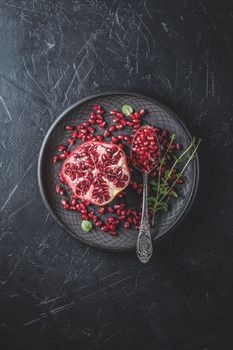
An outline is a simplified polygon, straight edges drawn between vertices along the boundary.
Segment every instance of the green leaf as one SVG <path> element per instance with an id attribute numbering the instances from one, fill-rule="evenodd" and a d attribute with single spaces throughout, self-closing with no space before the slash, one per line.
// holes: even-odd
<path id="1" fill-rule="evenodd" d="M 178 198 L 178 194 L 174 191 L 171 191 L 169 194 L 174 197 L 177 198 Z"/>
<path id="2" fill-rule="evenodd" d="M 126 116 L 128 117 L 129 116 L 133 113 L 133 108 L 129 105 L 123 105 L 122 108 L 122 113 Z"/>
<path id="3" fill-rule="evenodd" d="M 83 220 L 81 224 L 82 230 L 86 232 L 92 231 L 91 230 L 93 226 L 92 223 L 88 220 Z"/>

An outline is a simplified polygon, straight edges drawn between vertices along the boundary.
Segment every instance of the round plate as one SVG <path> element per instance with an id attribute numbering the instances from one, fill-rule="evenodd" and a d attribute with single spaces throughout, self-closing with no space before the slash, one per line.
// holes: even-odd
<path id="1" fill-rule="evenodd" d="M 106 111 L 113 109 L 121 110 L 121 107 L 125 104 L 132 106 L 136 111 L 144 108 L 147 112 L 143 118 L 144 124 L 150 124 L 160 128 L 169 130 L 177 135 L 177 142 L 179 142 L 186 148 L 189 144 L 191 140 L 191 135 L 181 120 L 172 112 L 158 102 L 145 96 L 133 93 L 123 93 L 116 91 L 99 94 L 86 98 L 78 102 L 63 112 L 57 120 L 53 123 L 44 140 L 41 149 L 39 157 L 38 169 L 39 187 L 45 204 L 53 218 L 61 225 L 66 232 L 88 244 L 99 248 L 103 248 L 114 251 L 125 251 L 135 249 L 138 231 L 131 229 L 127 230 L 123 227 L 117 230 L 118 234 L 116 237 L 103 232 L 97 228 L 88 233 L 83 232 L 81 228 L 81 214 L 74 211 L 64 210 L 60 202 L 61 198 L 55 191 L 55 187 L 59 182 L 58 175 L 61 168 L 61 163 L 53 164 L 53 157 L 56 153 L 59 145 L 67 142 L 68 134 L 64 126 L 68 124 L 75 125 L 88 120 L 93 105 L 102 105 Z M 153 240 L 157 240 L 172 230 L 184 218 L 191 206 L 195 197 L 198 185 L 199 175 L 199 162 L 197 156 L 189 165 L 184 175 L 185 181 L 184 185 L 179 187 L 179 198 L 169 201 L 169 211 L 165 213 L 160 212 L 157 216 L 155 225 L 151 230 Z M 134 204 L 131 208 L 135 208 L 135 195 L 132 192 L 132 196 L 126 196 L 130 206 L 133 202 Z M 73 149 L 78 146 L 75 145 L 70 148 Z"/>

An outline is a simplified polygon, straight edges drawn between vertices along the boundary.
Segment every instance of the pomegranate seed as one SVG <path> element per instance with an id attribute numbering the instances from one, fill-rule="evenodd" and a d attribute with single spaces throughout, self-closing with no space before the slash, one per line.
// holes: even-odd
<path id="1" fill-rule="evenodd" d="M 114 236 L 118 234 L 114 231 L 110 231 L 109 234 Z"/>
<path id="2" fill-rule="evenodd" d="M 179 150 L 183 149 L 182 148 L 182 145 L 178 143 L 176 145 L 176 149 Z"/>
<path id="3" fill-rule="evenodd" d="M 143 109 L 141 109 L 139 113 L 141 115 L 139 116 L 144 116 L 145 114 L 145 110 Z"/>
<path id="4" fill-rule="evenodd" d="M 64 197 L 61 201 L 61 204 L 64 205 L 68 205 L 69 203 L 70 202 L 66 199 Z"/>
<path id="5" fill-rule="evenodd" d="M 98 217 L 95 215 L 93 215 L 92 219 L 95 223 L 96 222 L 98 221 Z"/>
<path id="6" fill-rule="evenodd" d="M 118 142 L 118 137 L 114 136 L 112 138 L 112 142 L 114 143 Z"/>
<path id="7" fill-rule="evenodd" d="M 56 185 L 56 192 L 59 193 L 60 193 L 61 187 L 58 185 Z"/>
<path id="8" fill-rule="evenodd" d="M 58 162 L 60 158 L 59 157 L 58 155 L 55 155 L 53 159 L 54 164 L 55 163 Z"/>
<path id="9" fill-rule="evenodd" d="M 107 232 L 108 231 L 108 227 L 106 226 L 104 226 L 100 229 L 104 232 Z"/>
<path id="10" fill-rule="evenodd" d="M 95 111 L 97 111 L 101 109 L 101 106 L 99 105 L 95 105 L 91 108 Z"/>
<path id="11" fill-rule="evenodd" d="M 106 112 L 102 109 L 98 109 L 97 112 L 97 113 L 102 115 L 103 114 Z"/>
<path id="12" fill-rule="evenodd" d="M 115 131 L 116 127 L 117 126 L 113 125 L 111 127 L 110 125 L 109 131 L 111 132 Z"/>
<path id="13" fill-rule="evenodd" d="M 125 135 L 120 135 L 117 137 L 121 140 L 124 140 L 125 139 Z"/>
<path id="14" fill-rule="evenodd" d="M 125 147 L 125 145 L 123 144 L 119 144 L 119 147 L 122 149 L 126 148 Z"/>
<path id="15" fill-rule="evenodd" d="M 67 158 L 69 154 L 68 152 L 64 152 L 60 154 L 59 157 L 62 161 L 63 160 Z"/>
<path id="16" fill-rule="evenodd" d="M 114 231 L 116 228 L 116 226 L 114 225 L 109 225 L 107 226 L 110 231 Z"/>
<path id="17" fill-rule="evenodd" d="M 94 133 L 95 129 L 94 128 L 90 126 L 89 128 L 88 126 L 88 130 L 90 133 Z"/>
<path id="18" fill-rule="evenodd" d="M 99 213 L 102 214 L 106 213 L 105 212 L 105 208 L 103 207 L 99 209 Z"/>
<path id="19" fill-rule="evenodd" d="M 99 126 L 102 130 L 106 125 L 106 122 L 101 122 L 103 123 L 99 124 Z"/>
<path id="20" fill-rule="evenodd" d="M 61 153 L 63 151 L 66 150 L 66 146 L 64 145 L 60 145 L 58 149 Z"/>
<path id="21" fill-rule="evenodd" d="M 120 119 L 118 118 L 116 118 L 114 119 L 113 120 L 114 123 L 119 123 L 120 121 Z"/>
<path id="22" fill-rule="evenodd" d="M 76 210 L 79 211 L 80 211 L 80 205 L 78 203 L 76 206 Z"/>
<path id="23" fill-rule="evenodd" d="M 129 126 L 133 126 L 135 124 L 132 122 L 128 121 L 125 123 Z"/>
<path id="24" fill-rule="evenodd" d="M 108 217 L 110 218 L 106 221 L 110 224 L 112 224 L 115 219 L 114 217 Z"/>
<path id="25" fill-rule="evenodd" d="M 61 189 L 59 192 L 59 193 L 62 197 L 65 193 L 64 189 Z"/>
<path id="26" fill-rule="evenodd" d="M 75 141 L 75 140 L 71 138 L 67 141 L 72 145 L 74 145 Z"/>
<path id="27" fill-rule="evenodd" d="M 123 118 L 125 116 L 123 114 L 118 112 L 117 114 L 116 112 L 116 116 L 119 118 Z"/>
<path id="28" fill-rule="evenodd" d="M 96 120 L 94 119 L 89 119 L 89 123 L 92 125 L 95 125 L 96 124 Z"/>
<path id="29" fill-rule="evenodd" d="M 69 210 L 70 209 L 70 205 L 66 204 L 68 205 L 64 205 L 63 207 L 65 210 Z"/>
<path id="30" fill-rule="evenodd" d="M 138 186 L 136 182 L 133 182 L 132 185 L 133 189 L 137 189 Z"/>
<path id="31" fill-rule="evenodd" d="M 97 119 L 96 122 L 98 125 L 102 124 L 103 123 L 102 119 Z"/>
<path id="32" fill-rule="evenodd" d="M 72 137 L 74 138 L 78 138 L 78 134 L 79 135 L 76 131 L 72 133 Z"/>
<path id="33" fill-rule="evenodd" d="M 97 135 L 96 137 L 98 141 L 102 142 L 103 140 L 103 136 L 101 135 Z"/>
<path id="34" fill-rule="evenodd" d="M 115 212 L 114 208 L 110 207 L 107 208 L 107 209 L 109 213 L 114 213 Z"/>
<path id="35" fill-rule="evenodd" d="M 137 212 L 134 210 L 132 210 L 131 213 L 133 216 L 137 216 Z"/>
<path id="36" fill-rule="evenodd" d="M 73 130 L 73 126 L 69 125 L 67 125 L 66 128 L 66 130 L 71 131 Z"/>
<path id="37" fill-rule="evenodd" d="M 117 113 L 117 111 L 113 110 L 112 111 L 111 109 L 110 114 L 115 116 Z"/>
<path id="38" fill-rule="evenodd" d="M 97 221 L 95 225 L 98 227 L 102 226 L 102 221 L 100 220 L 101 221 Z"/>
<path id="39" fill-rule="evenodd" d="M 116 126 L 117 131 L 118 130 L 122 130 L 124 126 L 125 125 L 120 124 Z"/>
<path id="40" fill-rule="evenodd" d="M 123 221 L 127 220 L 126 219 L 126 216 L 125 215 L 121 215 L 120 217 L 119 215 L 119 219 Z"/>
<path id="41" fill-rule="evenodd" d="M 88 135 L 87 136 L 87 140 L 89 141 L 93 140 L 93 136 L 94 135 L 90 134 Z"/>
<path id="42" fill-rule="evenodd" d="M 121 119 L 120 121 L 123 126 L 126 126 L 127 125 L 127 121 L 125 119 Z"/>
<path id="43" fill-rule="evenodd" d="M 128 229 L 130 228 L 130 223 L 128 222 L 126 222 L 124 226 L 127 230 Z"/>
<path id="44" fill-rule="evenodd" d="M 110 132 L 109 130 L 105 130 L 104 132 L 104 136 L 107 137 L 109 137 L 111 133 Z"/>
<path id="45" fill-rule="evenodd" d="M 88 216 L 83 214 L 82 217 L 83 220 L 87 220 L 88 218 Z"/>
<path id="46" fill-rule="evenodd" d="M 119 224 L 119 220 L 117 219 L 116 219 L 112 221 L 112 224 L 116 225 Z"/>
<path id="47" fill-rule="evenodd" d="M 76 206 L 77 202 L 77 200 L 76 199 L 72 199 L 71 204 L 72 206 Z"/>
<path id="48" fill-rule="evenodd" d="M 129 222 L 131 225 L 133 222 L 133 221 L 132 217 L 128 217 L 127 222 Z"/>
<path id="49" fill-rule="evenodd" d="M 83 203 L 81 203 L 80 206 L 81 209 L 86 209 L 86 205 Z"/>

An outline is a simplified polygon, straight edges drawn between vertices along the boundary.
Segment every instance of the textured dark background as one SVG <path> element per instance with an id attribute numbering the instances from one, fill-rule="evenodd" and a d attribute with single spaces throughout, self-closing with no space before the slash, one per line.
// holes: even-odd
<path id="1" fill-rule="evenodd" d="M 232 227 L 233 127 L 232 106 L 233 78 L 233 1 L 195 0 L 191 1 L 153 0 L 125 1 L 121 0 L 97 1 L 1 0 L 0 5 L 0 165 L 1 187 L 0 206 L 1 222 L 0 245 L 0 346 L 2 350 L 105 349 L 207 350 L 233 348 L 233 299 L 233 231 Z M 182 225 L 157 247 L 157 252 L 148 266 L 141 265 L 133 254 L 111 254 L 90 248 L 64 234 L 49 216 L 39 196 L 36 173 L 37 159 L 42 140 L 51 124 L 64 109 L 82 97 L 109 89 L 137 91 L 159 99 L 179 114 L 194 135 L 203 137 L 201 152 L 201 180 L 198 197 L 192 211 Z"/>

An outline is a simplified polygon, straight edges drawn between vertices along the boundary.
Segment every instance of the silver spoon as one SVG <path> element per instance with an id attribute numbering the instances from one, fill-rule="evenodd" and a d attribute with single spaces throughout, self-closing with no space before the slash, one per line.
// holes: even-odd
<path id="1" fill-rule="evenodd" d="M 145 173 L 134 163 L 132 155 L 133 152 L 132 149 L 139 132 L 145 128 L 149 128 L 153 129 L 153 135 L 155 136 L 158 147 L 159 152 L 160 150 L 160 146 L 159 141 L 157 135 L 152 126 L 146 125 L 138 129 L 133 139 L 130 152 L 132 163 L 143 175 L 143 195 L 142 214 L 139 232 L 136 247 L 136 252 L 139 259 L 142 263 L 147 263 L 151 257 L 153 253 L 153 245 L 150 232 L 150 228 L 148 216 L 148 174 L 158 166 L 158 161 L 154 167 Z"/>

